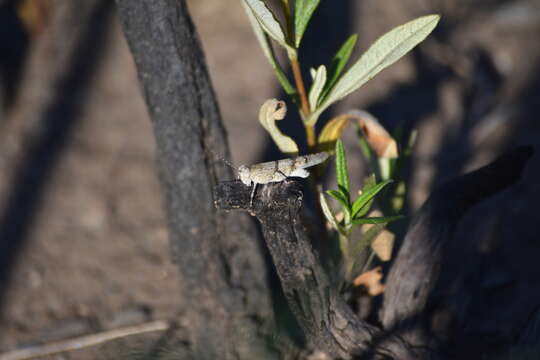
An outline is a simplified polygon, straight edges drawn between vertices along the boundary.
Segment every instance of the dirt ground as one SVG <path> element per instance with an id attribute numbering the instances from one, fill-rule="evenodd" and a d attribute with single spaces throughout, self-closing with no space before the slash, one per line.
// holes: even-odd
<path id="1" fill-rule="evenodd" d="M 107 36 L 107 44 L 69 137 L 38 198 L 28 200 L 37 202 L 5 299 L 0 328 L 0 353 L 25 345 L 53 341 L 158 319 L 172 318 L 178 311 L 175 300 L 177 293 L 175 267 L 169 260 L 167 235 L 156 172 L 151 124 L 139 89 L 135 67 L 118 23 L 115 18 Z M 335 111 L 356 107 L 367 108 L 391 128 L 402 120 L 420 130 L 411 173 L 409 209 L 417 209 L 433 185 L 489 160 L 506 148 L 523 143 L 539 144 L 538 110 L 540 51 L 538 41 L 540 33 L 540 9 L 537 1 L 415 1 L 389 2 L 351 0 L 348 19 L 341 19 L 338 12 L 320 21 L 327 26 L 347 20 L 349 32 L 360 33 L 359 48 L 363 49 L 384 31 L 422 14 L 438 11 L 443 15 L 442 29 L 434 40 L 426 42 L 421 55 L 408 56 L 338 107 Z M 270 145 L 257 120 L 258 108 L 266 98 L 279 96 L 279 87 L 252 33 L 239 1 L 191 0 L 189 4 L 201 38 L 229 137 L 235 164 L 254 163 L 268 156 Z M 540 250 L 537 235 L 528 225 L 540 219 L 532 204 L 539 195 L 540 173 L 536 154 L 522 184 L 513 192 L 496 199 L 499 203 L 517 199 L 510 208 L 491 216 L 481 225 L 470 216 L 465 222 L 475 231 L 464 231 L 464 237 L 491 232 L 489 227 L 497 218 L 503 230 L 497 239 L 501 253 L 506 252 L 497 276 L 505 281 L 518 281 L 517 291 L 525 297 L 525 289 L 538 288 L 538 270 L 532 268 L 527 260 L 515 264 L 515 259 L 537 260 Z M 3 215 L 17 186 L 16 175 L 22 164 L 20 154 L 25 145 L 24 125 L 0 119 L 0 209 Z M 54 359 L 116 359 L 123 346 L 121 342 L 50 357 Z M 513 313 L 525 319 L 540 298 L 539 291 L 529 292 L 531 306 Z M 339 44 L 336 39 L 325 55 L 313 55 L 314 61 L 328 60 Z M 359 155 L 350 133 L 346 138 L 352 154 Z M 355 172 L 360 173 L 365 165 L 360 160 L 351 162 Z M 519 230 L 512 232 L 507 223 L 516 219 Z M 489 204 L 474 213 L 490 212 Z M 514 239 L 514 246 L 508 247 L 508 239 Z"/>

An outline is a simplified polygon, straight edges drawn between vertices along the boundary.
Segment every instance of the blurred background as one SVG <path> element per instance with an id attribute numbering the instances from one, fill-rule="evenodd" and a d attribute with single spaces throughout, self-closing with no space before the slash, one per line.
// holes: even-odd
<path id="1" fill-rule="evenodd" d="M 113 0 L 0 0 L 0 353 L 22 345 L 58 340 L 155 319 L 173 318 L 177 311 L 175 269 L 169 260 L 167 237 L 154 161 L 154 143 L 151 124 L 140 92 L 134 64 L 116 17 Z M 360 34 L 355 59 L 375 39 L 392 28 L 421 15 L 438 12 L 443 19 L 433 34 L 417 49 L 331 110 L 326 118 L 355 107 L 371 111 L 390 131 L 400 124 L 407 130 L 418 129 L 418 139 L 406 177 L 409 185 L 408 213 L 418 208 L 435 185 L 483 164 L 515 145 L 540 143 L 540 1 L 536 0 L 360 0 L 322 1 L 306 34 L 300 54 L 307 79 L 307 66 L 327 65 L 343 41 L 352 33 Z M 228 133 L 234 162 L 238 165 L 278 159 L 277 152 L 257 120 L 259 106 L 270 97 L 285 98 L 251 30 L 239 0 L 187 0 L 199 33 Z M 470 274 L 496 269 L 493 281 L 514 286 L 513 296 L 531 297 L 523 308 L 509 311 L 509 316 L 527 317 L 540 299 L 539 272 L 534 266 L 540 254 L 538 201 L 540 197 L 540 159 L 534 155 L 520 184 L 477 207 L 464 221 L 459 237 L 466 240 Z M 349 164 L 358 188 L 365 166 L 352 129 L 345 137 L 349 153 Z M 54 357 L 59 359 L 114 358 L 107 345 Z M 281 127 L 301 139 L 301 125 L 291 105 L 290 116 Z M 509 301 L 500 298 L 502 312 Z"/>

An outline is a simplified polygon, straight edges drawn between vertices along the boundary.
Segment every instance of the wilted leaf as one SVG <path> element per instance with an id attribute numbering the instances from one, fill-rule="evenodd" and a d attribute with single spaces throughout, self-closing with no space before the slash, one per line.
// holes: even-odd
<path id="1" fill-rule="evenodd" d="M 382 125 L 378 121 L 374 116 L 364 111 L 355 110 L 352 114 L 357 116 L 358 123 L 370 147 L 372 148 L 379 158 L 398 158 L 398 152 L 397 143 Z"/>
<path id="2" fill-rule="evenodd" d="M 260 0 L 243 0 L 247 5 L 250 9 L 258 22 L 263 29 L 268 35 L 282 46 L 287 49 L 291 49 L 290 45 L 288 45 L 281 25 L 271 11 L 267 6 L 264 1 Z"/>
<path id="3" fill-rule="evenodd" d="M 381 267 L 377 267 L 369 271 L 365 272 L 354 279 L 353 284 L 355 286 L 364 286 L 366 289 L 368 294 L 372 296 L 376 296 L 384 292 L 384 286 L 381 282 L 383 276 Z"/>
<path id="4" fill-rule="evenodd" d="M 24 0 L 16 2 L 16 11 L 19 18 L 27 31 L 32 35 L 37 35 L 43 32 L 47 25 L 54 6 L 50 0 Z"/>
<path id="5" fill-rule="evenodd" d="M 440 19 L 440 15 L 428 15 L 416 19 L 393 29 L 376 40 L 364 54 L 360 58 L 339 80 L 319 107 L 306 121 L 309 124 L 314 124 L 322 112 L 331 105 L 359 88 L 378 73 L 398 60 L 428 36 L 435 27 Z"/>
<path id="6" fill-rule="evenodd" d="M 322 91 L 325 84 L 327 75 L 325 66 L 321 65 L 313 74 L 313 83 L 310 89 L 308 98 L 311 111 L 313 111 L 316 109 L 317 103 Z"/>
<path id="7" fill-rule="evenodd" d="M 384 230 L 372 241 L 371 246 L 372 250 L 377 254 L 381 261 L 385 262 L 390 260 L 392 255 L 393 246 L 394 246 L 395 235 L 387 230 Z"/>
<path id="8" fill-rule="evenodd" d="M 319 4 L 320 0 L 296 0 L 295 3 L 295 47 L 298 48 L 300 44 L 301 40 L 309 22 L 314 12 Z"/>
<path id="9" fill-rule="evenodd" d="M 342 133 L 349 121 L 355 119 L 354 115 L 347 114 L 343 114 L 332 119 L 324 126 L 319 136 L 318 143 L 318 147 L 319 151 L 333 151 L 335 148 L 336 140 L 341 137 Z"/>
<path id="10" fill-rule="evenodd" d="M 276 99 L 268 99 L 262 106 L 259 113 L 259 120 L 262 125 L 268 132 L 282 153 L 293 155 L 298 153 L 298 147 L 294 140 L 288 136 L 284 135 L 278 128 L 275 122 L 284 118 L 286 114 L 286 105 L 283 101 L 279 101 Z"/>
<path id="11" fill-rule="evenodd" d="M 288 95 L 293 97 L 296 95 L 296 91 L 287 78 L 284 72 L 276 58 L 273 49 L 272 45 L 269 39 L 267 34 L 266 34 L 250 8 L 245 1 L 242 1 L 247 15 L 251 25 L 253 29 L 257 39 L 262 49 L 264 54 L 270 63 L 275 73 L 277 78 L 284 90 Z"/>

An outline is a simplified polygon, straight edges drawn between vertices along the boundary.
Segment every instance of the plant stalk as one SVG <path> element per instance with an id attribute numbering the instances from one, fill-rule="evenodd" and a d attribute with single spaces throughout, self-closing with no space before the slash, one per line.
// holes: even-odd
<path id="1" fill-rule="evenodd" d="M 307 96 L 303 80 L 299 63 L 297 57 L 295 57 L 290 59 L 293 73 L 295 81 L 301 104 L 301 111 L 304 119 L 310 115 L 310 110 Z M 315 129 L 313 125 L 304 124 L 305 128 L 308 148 L 310 152 L 315 151 L 316 145 L 316 138 Z"/>

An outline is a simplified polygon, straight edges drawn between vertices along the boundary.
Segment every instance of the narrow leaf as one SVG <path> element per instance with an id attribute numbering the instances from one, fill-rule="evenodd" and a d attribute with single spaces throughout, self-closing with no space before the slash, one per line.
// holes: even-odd
<path id="1" fill-rule="evenodd" d="M 376 224 L 387 223 L 398 220 L 403 218 L 403 216 L 399 215 L 398 216 L 378 217 L 361 218 L 357 219 L 353 219 L 352 222 L 354 224 Z"/>
<path id="2" fill-rule="evenodd" d="M 298 147 L 292 138 L 283 134 L 276 125 L 276 121 L 284 118 L 286 114 L 286 106 L 284 102 L 276 99 L 268 99 L 261 107 L 259 114 L 259 120 L 262 125 L 268 132 L 280 150 L 281 151 L 286 154 L 294 155 L 298 154 Z"/>
<path id="3" fill-rule="evenodd" d="M 311 111 L 315 110 L 320 96 L 326 82 L 327 74 L 325 65 L 321 65 L 315 72 L 313 79 L 313 83 L 310 89 L 308 98 Z"/>
<path id="4" fill-rule="evenodd" d="M 428 15 L 416 19 L 393 29 L 376 40 L 354 65 L 341 77 L 320 106 L 306 121 L 309 124 L 314 124 L 322 112 L 331 105 L 359 88 L 381 71 L 398 60 L 420 43 L 430 34 L 437 24 L 440 18 L 440 15 Z"/>
<path id="5" fill-rule="evenodd" d="M 365 215 L 369 210 L 368 204 L 371 205 L 371 200 L 388 184 L 392 182 L 392 180 L 387 180 L 372 186 L 365 186 L 358 198 L 354 202 L 352 206 L 352 215 L 353 219 L 355 219 Z"/>
<path id="6" fill-rule="evenodd" d="M 328 75 L 328 79 L 323 91 L 321 98 L 322 101 L 338 80 L 349 59 L 356 44 L 358 38 L 357 34 L 353 34 L 348 38 L 337 52 L 334 57 L 329 68 Z"/>
<path id="7" fill-rule="evenodd" d="M 341 192 L 337 190 L 327 190 L 326 193 L 331 196 L 339 202 L 343 207 L 343 208 L 348 210 L 350 206 L 347 197 Z"/>
<path id="8" fill-rule="evenodd" d="M 329 206 L 323 193 L 321 193 L 323 192 L 319 193 L 319 198 L 321 206 L 321 208 L 327 220 L 331 225 L 334 229 L 339 230 L 339 227 L 336 219 Z"/>
<path id="9" fill-rule="evenodd" d="M 338 185 L 345 189 L 350 194 L 350 185 L 345 152 L 343 144 L 341 140 L 337 140 L 335 149 L 336 153 L 336 173 L 337 181 Z"/>
<path id="10" fill-rule="evenodd" d="M 245 1 L 242 1 L 247 15 L 254 32 L 259 43 L 262 49 L 264 54 L 270 63 L 275 73 L 278 80 L 286 93 L 290 96 L 294 98 L 296 94 L 296 89 L 292 86 L 279 63 L 276 57 L 270 40 L 267 34 L 266 34 L 250 8 Z"/>
<path id="11" fill-rule="evenodd" d="M 260 0 L 243 0 L 251 10 L 256 19 L 259 23 L 265 32 L 280 45 L 287 49 L 291 49 L 290 45 L 287 44 L 285 36 L 281 25 L 271 11 L 267 6 L 264 1 Z"/>
<path id="12" fill-rule="evenodd" d="M 301 40 L 309 22 L 314 12 L 319 4 L 320 0 L 296 0 L 295 5 L 295 47 L 298 48 L 300 44 Z"/>

